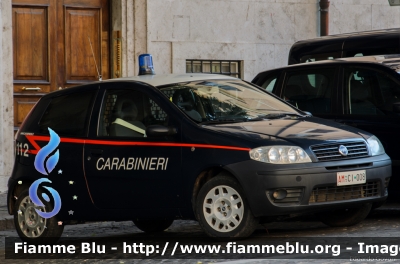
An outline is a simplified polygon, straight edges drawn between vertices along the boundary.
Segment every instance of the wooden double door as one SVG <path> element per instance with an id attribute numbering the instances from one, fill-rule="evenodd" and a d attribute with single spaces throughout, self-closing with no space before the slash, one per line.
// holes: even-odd
<path id="1" fill-rule="evenodd" d="M 110 57 L 109 53 L 110 11 L 109 0 L 13 0 L 12 12 L 13 26 L 13 68 L 14 90 L 14 130 L 19 127 L 30 110 L 41 96 L 49 92 L 81 84 L 98 80 L 100 74 L 104 80 L 110 77 Z"/>

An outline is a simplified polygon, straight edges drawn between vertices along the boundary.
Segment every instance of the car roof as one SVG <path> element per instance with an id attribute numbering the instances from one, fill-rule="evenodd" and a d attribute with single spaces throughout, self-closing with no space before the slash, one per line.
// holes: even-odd
<path id="1" fill-rule="evenodd" d="M 323 60 L 312 62 L 288 65 L 288 66 L 277 68 L 278 69 L 292 68 L 301 67 L 306 67 L 312 65 L 324 64 L 349 63 L 358 63 L 375 64 L 379 64 L 387 67 L 391 69 L 396 72 L 400 73 L 400 54 L 392 54 L 388 55 L 379 55 L 369 56 L 355 57 L 339 58 L 328 60 Z M 265 72 L 269 72 L 277 69 L 266 70 Z"/>
<path id="2" fill-rule="evenodd" d="M 319 37 L 310 39 L 302 40 L 301 40 L 295 43 L 297 44 L 312 43 L 320 41 L 330 40 L 333 39 L 337 40 L 341 39 L 344 40 L 351 37 L 378 37 L 383 35 L 392 34 L 396 34 L 400 33 L 400 28 L 391 28 L 393 29 L 388 29 L 374 30 L 366 31 L 354 32 L 338 34 Z"/>
<path id="3" fill-rule="evenodd" d="M 184 74 L 172 74 L 150 75 L 144 75 L 128 77 L 121 78 L 108 80 L 106 81 L 138 81 L 146 83 L 153 86 L 159 86 L 177 83 L 186 82 L 196 81 L 209 80 L 238 80 L 238 78 L 233 77 L 225 75 L 215 74 L 191 73 Z"/>

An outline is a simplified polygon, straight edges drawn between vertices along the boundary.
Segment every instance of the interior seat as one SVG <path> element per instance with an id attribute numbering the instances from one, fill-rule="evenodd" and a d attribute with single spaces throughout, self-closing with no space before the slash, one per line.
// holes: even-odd
<path id="1" fill-rule="evenodd" d="M 114 120 L 110 126 L 110 136 L 124 137 L 144 137 L 146 128 L 143 123 L 137 120 L 138 110 L 136 105 L 133 100 L 129 99 L 121 99 L 116 102 L 114 109 L 112 120 Z"/>
<path id="2" fill-rule="evenodd" d="M 195 109 L 195 102 L 192 93 L 187 89 L 179 89 L 181 90 L 176 90 L 172 97 L 172 102 L 185 112 L 185 113 L 193 119 L 200 122 L 202 121 L 202 118 L 200 114 Z"/>
<path id="3" fill-rule="evenodd" d="M 368 101 L 369 93 L 368 89 L 368 85 L 365 85 L 359 81 L 355 80 L 351 80 L 350 83 L 351 105 L 351 114 L 371 114 L 376 115 L 377 113 L 377 108 L 372 102 Z"/>

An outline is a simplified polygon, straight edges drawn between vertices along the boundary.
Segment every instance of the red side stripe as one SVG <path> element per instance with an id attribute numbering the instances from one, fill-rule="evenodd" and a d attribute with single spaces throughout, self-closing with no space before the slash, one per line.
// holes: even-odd
<path id="1" fill-rule="evenodd" d="M 166 147 L 193 147 L 197 148 L 220 149 L 233 150 L 244 151 L 250 151 L 250 148 L 237 147 L 231 146 L 214 145 L 208 144 L 196 144 L 184 143 L 162 142 L 146 142 L 124 141 L 97 140 L 76 139 L 70 138 L 61 138 L 61 142 L 65 143 L 88 144 L 104 145 L 127 146 L 144 146 L 153 147 L 157 146 Z M 43 136 L 25 135 L 28 140 L 32 145 L 35 149 L 28 152 L 36 155 L 41 148 L 35 141 L 49 141 L 50 137 L 48 136 Z"/>

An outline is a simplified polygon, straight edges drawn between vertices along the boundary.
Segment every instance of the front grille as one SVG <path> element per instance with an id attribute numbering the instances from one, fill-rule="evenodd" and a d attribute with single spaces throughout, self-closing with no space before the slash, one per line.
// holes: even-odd
<path id="1" fill-rule="evenodd" d="M 332 186 L 318 187 L 314 188 L 309 199 L 309 203 L 319 203 L 340 201 L 372 197 L 380 196 L 381 192 L 380 181 L 375 181 L 371 182 L 368 182 L 364 184 L 357 185 L 341 186 Z"/>
<path id="2" fill-rule="evenodd" d="M 281 188 L 287 191 L 287 196 L 283 199 L 274 199 L 273 194 L 275 190 L 269 190 L 268 192 L 268 196 L 269 198 L 272 202 L 273 203 L 278 206 L 287 206 L 298 205 L 300 202 L 302 198 L 303 194 L 303 188 Z"/>
<path id="3" fill-rule="evenodd" d="M 369 155 L 367 146 L 365 142 L 345 142 L 341 143 L 337 143 L 311 146 L 311 149 L 317 157 L 319 161 L 325 161 L 336 160 L 347 159 L 352 158 L 365 157 Z M 348 151 L 348 155 L 344 156 L 339 153 L 339 146 L 342 145 L 346 147 Z"/>

